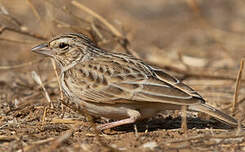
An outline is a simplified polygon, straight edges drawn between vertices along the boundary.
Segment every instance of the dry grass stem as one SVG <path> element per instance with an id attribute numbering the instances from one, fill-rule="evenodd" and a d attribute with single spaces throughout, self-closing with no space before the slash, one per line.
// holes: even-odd
<path id="1" fill-rule="evenodd" d="M 139 58 L 139 55 L 135 52 L 132 50 L 128 48 L 129 42 L 118 30 L 105 19 L 101 16 L 96 13 L 87 7 L 82 4 L 77 2 L 78 1 L 72 1 L 71 3 L 75 6 L 86 12 L 94 17 L 103 23 L 112 33 L 114 35 L 120 40 L 119 42 L 123 47 L 126 51 L 126 53 L 127 53 L 134 56 L 134 57 Z"/>
<path id="2" fill-rule="evenodd" d="M 59 28 L 66 28 L 71 29 L 79 33 L 84 30 L 85 31 L 88 29 L 83 29 L 82 27 L 78 26 L 74 26 L 64 22 L 57 19 L 55 19 L 52 21 L 58 25 L 55 25 Z"/>
<path id="3" fill-rule="evenodd" d="M 0 29 L 0 34 L 6 30 L 6 31 L 10 31 L 24 35 L 28 36 L 41 40 L 47 40 L 47 38 L 33 32 L 28 31 L 24 30 L 24 28 L 17 29 L 15 28 L 2 26 Z"/>
<path id="4" fill-rule="evenodd" d="M 51 60 L 54 71 L 58 82 L 60 93 L 60 99 L 63 100 L 64 100 L 64 95 L 62 90 L 61 83 L 59 78 L 59 74 L 58 73 L 56 64 L 54 60 L 54 59 L 51 58 L 50 60 Z M 62 103 L 61 108 L 62 112 L 62 116 L 63 118 L 65 111 L 64 106 Z"/>
<path id="5" fill-rule="evenodd" d="M 139 137 L 138 132 L 137 125 L 135 123 L 134 125 L 135 137 L 138 138 Z"/>
<path id="6" fill-rule="evenodd" d="M 139 58 L 139 56 L 136 52 L 132 50 L 128 47 L 129 43 L 129 41 L 112 25 L 104 18 L 87 7 L 80 3 L 77 3 L 79 2 L 73 0 L 71 3 L 75 6 L 86 12 L 94 17 L 103 23 L 112 33 L 114 35 L 119 39 L 119 42 L 126 51 L 126 53 L 127 53 L 137 58 Z"/>
<path id="7" fill-rule="evenodd" d="M 91 27 L 92 29 L 101 40 L 106 41 L 102 34 L 101 33 L 97 28 L 94 22 L 91 22 Z"/>
<path id="8" fill-rule="evenodd" d="M 189 71 L 191 69 L 189 65 L 184 62 L 183 55 L 179 50 L 178 52 L 177 55 L 178 53 L 178 58 L 180 62 L 184 65 L 187 71 Z"/>
<path id="9" fill-rule="evenodd" d="M 43 112 L 42 120 L 42 124 L 44 124 L 47 112 L 47 107 L 45 105 Z"/>
<path id="10" fill-rule="evenodd" d="M 198 141 L 203 141 L 212 139 L 216 139 L 231 140 L 237 140 L 235 139 L 239 140 L 241 138 L 245 139 L 244 138 L 244 134 L 245 136 L 244 132 L 242 133 L 239 134 L 241 135 L 234 135 L 234 133 L 225 134 L 217 135 L 211 136 L 213 135 L 201 135 L 190 137 L 188 137 L 184 139 L 175 140 L 167 142 L 166 145 L 169 145 L 175 143 L 179 143 L 177 144 L 181 143 L 190 142 L 197 140 Z M 219 144 L 221 141 L 222 140 L 219 140 Z"/>
<path id="11" fill-rule="evenodd" d="M 51 141 L 55 139 L 56 138 L 50 137 L 52 138 L 48 138 L 43 140 L 36 141 L 31 144 L 33 144 L 38 145 L 36 144 L 40 145 L 38 144 L 43 144 Z"/>
<path id="12" fill-rule="evenodd" d="M 38 12 L 34 6 L 33 5 L 31 1 L 32 0 L 26 0 L 28 4 L 32 10 L 34 14 L 38 20 L 39 22 L 41 19 L 41 18 Z"/>
<path id="13" fill-rule="evenodd" d="M 151 63 L 149 64 L 156 65 L 163 68 L 164 69 L 175 72 L 182 74 L 187 77 L 200 78 L 218 79 L 225 80 L 234 80 L 235 82 L 236 78 L 228 72 L 220 74 L 216 74 L 214 69 L 208 69 L 196 70 L 198 69 L 192 70 L 185 70 L 175 67 L 171 65 L 165 65 L 153 63 Z M 241 79 L 241 81 L 245 81 L 245 79 Z"/>
<path id="14" fill-rule="evenodd" d="M 0 15 L 1 15 L 6 18 L 6 19 L 10 21 L 16 25 L 18 26 L 22 26 L 21 22 L 16 18 L 10 15 L 6 8 L 0 3 Z"/>
<path id="15" fill-rule="evenodd" d="M 16 140 L 17 139 L 16 136 L 8 136 L 0 135 L 0 140 L 1 142 L 8 141 Z"/>
<path id="16" fill-rule="evenodd" d="M 75 18 L 82 24 L 86 24 L 90 25 L 91 24 L 90 21 L 86 20 L 86 18 L 82 18 L 72 13 L 73 12 L 68 9 L 66 9 L 68 8 L 64 6 L 64 7 L 61 8 L 71 16 Z"/>
<path id="17" fill-rule="evenodd" d="M 236 109 L 237 109 L 237 103 L 239 94 L 240 86 L 241 81 L 243 72 L 244 64 L 244 59 L 241 59 L 240 64 L 240 68 L 238 73 L 236 82 L 235 91 L 233 98 L 232 112 L 235 113 Z"/>
<path id="18" fill-rule="evenodd" d="M 59 77 L 59 73 L 58 75 L 56 64 L 54 60 L 54 59 L 51 58 L 52 65 L 57 79 L 59 87 L 61 100 L 64 100 L 64 95 L 62 90 L 61 83 Z"/>
<path id="19" fill-rule="evenodd" d="M 42 152 L 48 152 L 55 151 L 65 140 L 69 139 L 74 132 L 75 131 L 77 130 L 80 125 L 78 126 L 79 125 L 75 125 L 75 126 L 71 128 L 74 128 L 67 131 L 62 135 L 55 139 L 51 145 L 46 149 L 42 150 Z"/>
<path id="20" fill-rule="evenodd" d="M 181 127 L 185 135 L 187 134 L 187 128 L 188 130 L 187 125 L 187 113 L 186 115 L 187 111 L 187 107 L 186 106 L 182 106 L 181 108 L 182 118 L 181 123 Z"/>
<path id="21" fill-rule="evenodd" d="M 37 146 L 41 146 L 40 145 L 48 143 L 56 139 L 52 137 L 50 138 L 48 138 L 46 139 L 33 142 L 29 145 L 28 145 L 18 151 L 22 152 L 25 151 L 30 151 L 37 147 Z"/>
<path id="22" fill-rule="evenodd" d="M 44 92 L 45 96 L 45 97 L 50 105 L 51 105 L 51 109 L 52 108 L 54 107 L 53 103 L 52 103 L 48 93 L 46 90 L 46 89 L 43 84 L 40 77 L 39 76 L 35 71 L 32 71 L 32 77 L 35 82 L 40 85 Z"/>
<path id="23" fill-rule="evenodd" d="M 78 2 L 73 0 L 71 3 L 73 5 L 77 7 L 91 15 L 100 21 L 107 27 L 111 30 L 114 35 L 121 38 L 123 37 L 121 33 L 113 26 L 104 18 L 87 7 L 82 4 Z"/>
<path id="24" fill-rule="evenodd" d="M 66 118 L 61 119 L 57 118 L 53 118 L 51 121 L 51 123 L 55 123 L 56 125 L 56 123 L 69 124 L 74 124 L 82 122 L 81 121 L 69 119 L 64 119 Z"/>
<path id="25" fill-rule="evenodd" d="M 35 42 L 23 41 L 19 40 L 15 40 L 4 38 L 0 38 L 1 41 L 5 41 L 13 43 L 24 44 L 22 45 L 28 44 L 32 44 Z"/>
<path id="26" fill-rule="evenodd" d="M 24 67 L 33 65 L 33 64 L 41 62 L 43 59 L 39 59 L 37 60 L 36 60 L 24 63 L 16 65 L 2 66 L 0 66 L 0 70 L 11 70 L 19 68 L 23 68 Z"/>

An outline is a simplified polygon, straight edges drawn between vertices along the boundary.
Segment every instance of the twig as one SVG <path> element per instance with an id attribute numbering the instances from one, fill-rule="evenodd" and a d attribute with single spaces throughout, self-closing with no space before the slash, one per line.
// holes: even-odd
<path id="1" fill-rule="evenodd" d="M 189 71 L 191 67 L 187 64 L 184 62 L 183 55 L 179 50 L 177 53 L 179 61 L 185 66 L 186 70 L 188 70 Z"/>
<path id="2" fill-rule="evenodd" d="M 33 5 L 31 1 L 30 0 L 26 0 L 29 5 L 31 8 L 34 14 L 40 22 L 41 18 L 38 12 L 34 6 Z"/>
<path id="3" fill-rule="evenodd" d="M 63 119 L 65 118 L 61 119 L 57 118 L 53 118 L 50 123 L 59 124 L 59 123 L 66 124 L 73 124 L 80 123 L 80 121 L 79 120 L 67 119 L 69 118 Z"/>
<path id="4" fill-rule="evenodd" d="M 139 137 L 138 132 L 137 125 L 135 123 L 134 125 L 135 137 L 138 138 Z"/>
<path id="5" fill-rule="evenodd" d="M 11 16 L 2 4 L 0 2 L 0 11 L 1 9 L 0 13 L 1 15 L 12 22 L 18 26 L 22 26 L 21 22 L 17 19 L 15 17 Z"/>
<path id="6" fill-rule="evenodd" d="M 93 16 L 100 21 L 111 30 L 114 35 L 121 38 L 123 37 L 121 33 L 113 26 L 101 16 L 90 9 L 82 4 L 77 2 L 77 1 L 74 0 L 70 3 L 73 5 L 79 8 L 84 11 Z"/>
<path id="7" fill-rule="evenodd" d="M 47 93 L 46 89 L 43 84 L 38 74 L 34 71 L 32 71 L 32 77 L 36 83 L 40 85 L 43 90 L 45 94 L 45 96 L 49 104 L 50 103 L 51 104 L 51 108 L 55 107 L 53 105 L 53 104 L 50 99 L 48 92 Z"/>
<path id="8" fill-rule="evenodd" d="M 11 136 L 7 135 L 9 136 L 1 135 L 0 136 L 0 142 L 8 141 L 9 142 L 13 140 L 17 140 L 16 136 L 10 135 Z"/>
<path id="9" fill-rule="evenodd" d="M 44 124 L 47 112 L 47 106 L 45 106 L 43 112 L 42 120 L 42 124 Z"/>
<path id="10" fill-rule="evenodd" d="M 121 34 L 118 30 L 105 19 L 101 16 L 82 4 L 77 2 L 77 1 L 74 0 L 70 3 L 75 6 L 86 12 L 94 17 L 103 23 L 112 33 L 112 34 L 118 38 L 119 42 L 121 45 L 126 51 L 126 53 L 127 53 L 137 58 L 139 58 L 139 55 L 134 51 L 130 49 L 129 48 L 129 43 L 128 39 Z"/>
<path id="11" fill-rule="evenodd" d="M 83 23 L 90 24 L 90 21 L 89 21 L 84 18 L 82 18 L 72 13 L 73 12 L 68 9 L 66 9 L 68 8 L 64 6 L 64 7 L 61 8 L 71 16 L 77 19 L 79 22 L 85 24 Z M 60 9 L 59 7 L 58 9 Z"/>
<path id="12" fill-rule="evenodd" d="M 238 104 L 242 104 L 245 100 L 245 97 L 244 97 L 238 101 Z"/>
<path id="13" fill-rule="evenodd" d="M 52 65 L 57 79 L 59 87 L 60 93 L 60 99 L 63 100 L 64 100 L 64 94 L 63 93 L 61 84 L 59 76 L 57 70 L 56 64 L 54 60 L 54 59 L 51 58 Z M 65 105 L 61 104 L 62 116 L 63 118 L 65 110 L 64 111 L 64 106 Z"/>
<path id="14" fill-rule="evenodd" d="M 239 135 L 241 132 L 242 131 L 241 118 L 240 119 L 239 117 L 238 122 L 237 128 L 236 135 Z"/>
<path id="15" fill-rule="evenodd" d="M 159 67 L 162 67 L 164 69 L 175 72 L 185 75 L 187 77 L 205 78 L 214 79 L 231 80 L 236 80 L 236 78 L 232 76 L 226 75 L 217 74 L 217 75 L 212 72 L 208 72 L 208 69 L 202 70 L 203 71 L 196 70 L 192 70 L 186 71 L 188 70 L 183 70 L 179 68 L 169 65 L 155 64 L 157 63 L 148 62 L 149 64 L 156 65 Z M 241 81 L 245 81 L 244 79 L 241 79 Z M 206 72 L 203 72 L 204 71 Z"/>
<path id="16" fill-rule="evenodd" d="M 86 29 L 85 29 L 79 26 L 74 26 L 66 23 L 60 20 L 56 19 L 53 19 L 55 20 L 51 20 L 58 25 L 55 25 L 59 28 L 69 28 L 77 32 L 79 31 L 80 32 L 82 30 L 88 30 Z"/>
<path id="17" fill-rule="evenodd" d="M 53 140 L 55 139 L 52 137 L 50 138 L 49 138 L 42 140 L 41 140 L 31 143 L 36 145 L 37 144 L 41 144 L 52 141 Z"/>
<path id="18" fill-rule="evenodd" d="M 14 32 L 24 35 L 28 36 L 41 40 L 47 40 L 47 38 L 42 36 L 35 33 L 34 33 L 27 31 L 23 30 L 23 28 L 17 29 L 9 27 L 2 26 L 0 30 L 0 34 L 5 31 L 5 30 Z"/>
<path id="19" fill-rule="evenodd" d="M 52 141 L 56 139 L 52 137 L 50 138 L 49 138 L 42 140 L 36 141 L 31 143 L 31 145 L 28 145 L 23 148 L 23 149 L 17 151 L 29 151 L 34 148 L 38 145 L 41 145 Z"/>
<path id="20" fill-rule="evenodd" d="M 244 137 L 245 135 L 243 131 L 240 135 L 235 135 L 233 134 L 229 135 L 231 134 L 225 135 L 227 134 L 223 135 L 224 134 L 217 135 L 217 134 L 213 136 L 211 135 L 198 135 L 193 137 L 189 137 L 184 139 L 173 140 L 168 142 L 167 144 L 175 143 L 179 143 L 188 141 L 197 140 L 213 139 L 224 139 L 231 138 L 229 139 L 236 138 Z"/>
<path id="21" fill-rule="evenodd" d="M 40 59 L 36 60 L 24 63 L 17 65 L 12 65 L 4 66 L 0 66 L 0 70 L 10 70 L 20 68 L 22 68 L 26 66 L 30 66 L 34 64 L 34 63 L 38 63 L 42 61 L 44 59 Z"/>
<path id="22" fill-rule="evenodd" d="M 56 150 L 58 146 L 59 147 L 65 140 L 69 139 L 74 132 L 78 129 L 79 129 L 80 125 L 81 124 L 75 124 L 75 126 L 71 129 L 67 131 L 62 135 L 57 138 L 54 141 L 48 148 L 43 150 L 42 152 L 46 152 L 55 151 L 55 148 Z"/>
<path id="23" fill-rule="evenodd" d="M 186 114 L 187 108 L 186 106 L 182 106 L 181 109 L 182 116 L 181 127 L 185 135 L 187 134 L 187 118 Z"/>
<path id="24" fill-rule="evenodd" d="M 23 41 L 19 40 L 15 40 L 4 38 L 0 38 L 0 40 L 5 41 L 7 41 L 13 43 L 17 43 L 25 45 L 26 44 L 33 44 L 33 42 Z"/>
<path id="25" fill-rule="evenodd" d="M 57 70 L 56 64 L 54 60 L 55 59 L 51 59 L 52 65 L 57 79 L 59 87 L 60 92 L 60 96 L 62 100 L 64 99 L 64 95 L 62 89 L 61 84 Z"/>
<path id="26" fill-rule="evenodd" d="M 98 30 L 93 20 L 91 23 L 91 27 L 92 29 L 98 36 L 103 42 L 104 40 L 104 38 L 100 31 Z"/>
<path id="27" fill-rule="evenodd" d="M 124 39 L 119 39 L 119 42 L 122 47 L 126 50 L 126 53 L 131 55 L 135 57 L 136 58 L 140 58 L 140 57 L 137 52 L 136 52 L 129 48 L 130 43 L 129 42 L 127 38 L 122 38 Z"/>
<path id="28" fill-rule="evenodd" d="M 237 104 L 239 93 L 241 80 L 243 72 L 244 64 L 244 59 L 241 59 L 240 63 L 240 67 L 239 72 L 237 76 L 235 91 L 233 98 L 233 102 L 232 109 L 233 114 L 234 114 L 237 108 Z"/>

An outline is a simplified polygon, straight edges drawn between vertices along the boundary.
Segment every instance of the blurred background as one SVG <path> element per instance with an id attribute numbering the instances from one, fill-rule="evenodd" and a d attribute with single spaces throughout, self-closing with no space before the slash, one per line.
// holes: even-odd
<path id="1" fill-rule="evenodd" d="M 57 35 L 73 32 L 86 34 L 90 37 L 101 47 L 109 51 L 128 53 L 132 53 L 146 62 L 160 67 L 182 80 L 200 93 L 206 99 L 208 103 L 217 107 L 231 114 L 233 101 L 237 100 L 239 109 L 233 114 L 239 119 L 244 116 L 240 113 L 244 108 L 243 103 L 245 99 L 245 93 L 244 76 L 241 77 L 240 85 L 237 89 L 236 100 L 234 97 L 237 76 L 239 71 L 241 59 L 245 56 L 245 45 L 244 41 L 245 29 L 245 0 L 239 0 L 234 1 L 228 0 L 155 0 L 148 1 L 136 0 L 132 1 L 126 0 L 75 0 L 0 0 L 0 86 L 1 100 L 13 107 L 27 100 L 31 101 L 35 100 L 46 102 L 41 92 L 39 87 L 32 78 L 31 71 L 36 71 L 41 78 L 52 100 L 56 100 L 59 96 L 59 92 L 55 74 L 50 60 L 41 57 L 31 52 L 31 48 Z M 4 103 L 0 107 L 5 108 Z"/>

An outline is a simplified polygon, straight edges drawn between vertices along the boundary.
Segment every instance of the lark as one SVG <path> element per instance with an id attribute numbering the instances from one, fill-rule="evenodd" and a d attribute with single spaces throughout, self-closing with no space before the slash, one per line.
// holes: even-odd
<path id="1" fill-rule="evenodd" d="M 165 110 L 180 110 L 182 106 L 186 106 L 188 111 L 203 112 L 233 127 L 237 126 L 237 121 L 232 117 L 205 103 L 205 100 L 194 90 L 159 68 L 153 67 L 138 59 L 130 55 L 110 52 L 98 47 L 95 43 L 86 36 L 82 34 L 74 34 L 72 33 L 59 36 L 54 38 L 49 42 L 40 44 L 32 49 L 33 52 L 53 58 L 59 66 L 60 70 L 60 80 L 62 89 L 68 100 L 64 100 L 63 103 L 74 110 L 87 113 L 92 116 L 97 117 L 103 117 L 115 120 L 116 121 L 103 124 L 96 126 L 100 130 L 108 129 L 126 124 L 134 123 L 138 120 L 155 116 L 158 113 Z"/>

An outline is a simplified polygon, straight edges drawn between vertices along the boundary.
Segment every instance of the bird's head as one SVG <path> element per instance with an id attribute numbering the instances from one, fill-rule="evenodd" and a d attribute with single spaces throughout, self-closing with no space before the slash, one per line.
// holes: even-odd
<path id="1" fill-rule="evenodd" d="M 33 48 L 32 47 L 32 52 L 33 52 L 47 56 L 53 58 L 63 66 L 67 65 L 76 60 L 78 60 L 88 53 L 90 53 L 93 47 L 96 47 L 94 43 L 86 36 L 82 34 L 67 34 L 65 35 L 59 36 L 54 38 L 50 41 L 46 43 L 43 43 Z"/>

